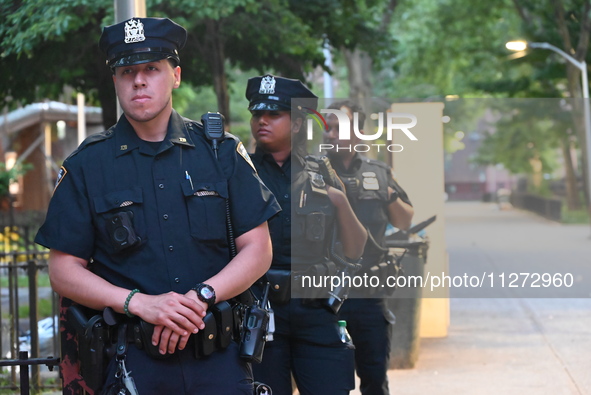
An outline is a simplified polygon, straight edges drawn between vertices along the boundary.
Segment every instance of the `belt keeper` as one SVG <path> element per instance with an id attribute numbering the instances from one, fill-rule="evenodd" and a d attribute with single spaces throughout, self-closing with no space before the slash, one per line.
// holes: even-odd
<path id="1" fill-rule="evenodd" d="M 130 312 L 129 313 L 128 307 L 131 299 L 135 294 L 139 292 L 139 289 L 135 288 L 137 289 L 134 289 L 130 292 L 125 301 L 123 309 L 127 317 L 132 318 L 136 316 Z"/>

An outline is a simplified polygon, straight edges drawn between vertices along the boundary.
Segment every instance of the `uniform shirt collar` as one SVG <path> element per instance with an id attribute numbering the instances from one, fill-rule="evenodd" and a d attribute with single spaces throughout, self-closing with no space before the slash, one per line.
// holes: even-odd
<path id="1" fill-rule="evenodd" d="M 173 110 L 167 128 L 167 134 L 159 149 L 159 153 L 170 148 L 175 144 L 183 145 L 191 147 L 195 147 L 192 140 L 188 129 L 193 127 L 190 123 L 188 127 L 184 119 L 177 112 Z M 120 156 L 133 150 L 140 147 L 141 140 L 136 133 L 126 116 L 122 115 L 119 120 L 115 128 L 115 135 L 117 143 L 116 148 L 117 151 L 116 156 Z M 147 152 L 145 153 L 152 154 Z"/>
<path id="2" fill-rule="evenodd" d="M 261 165 L 266 162 L 276 164 L 275 160 L 271 154 L 267 153 L 257 146 L 255 149 L 255 153 L 251 156 L 254 163 Z M 303 168 L 305 164 L 305 159 L 300 155 L 292 151 L 288 158 L 281 167 L 285 171 L 290 170 L 292 162 L 300 165 L 301 168 Z"/>

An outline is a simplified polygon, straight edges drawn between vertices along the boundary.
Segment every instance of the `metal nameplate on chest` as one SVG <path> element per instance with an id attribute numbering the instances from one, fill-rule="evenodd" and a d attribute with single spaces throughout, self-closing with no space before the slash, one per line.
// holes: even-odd
<path id="1" fill-rule="evenodd" d="M 363 181 L 363 189 L 366 190 L 370 190 L 375 191 L 379 190 L 379 183 L 376 174 L 373 172 L 364 172 L 362 173 Z"/>

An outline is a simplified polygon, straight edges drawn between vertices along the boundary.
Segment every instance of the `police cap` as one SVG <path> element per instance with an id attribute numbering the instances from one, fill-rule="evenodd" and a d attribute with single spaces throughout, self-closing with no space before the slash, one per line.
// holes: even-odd
<path id="1" fill-rule="evenodd" d="M 151 62 L 172 57 L 179 65 L 180 61 L 178 51 L 184 47 L 187 36 L 186 29 L 167 18 L 132 18 L 130 19 L 104 28 L 99 43 L 99 48 L 107 55 L 107 65 L 112 68 Z"/>
<path id="2" fill-rule="evenodd" d="M 318 99 L 316 95 L 311 91 L 299 80 L 273 76 L 268 74 L 263 76 L 249 78 L 246 90 L 246 98 L 249 102 L 249 110 L 254 111 L 260 110 L 277 111 L 292 111 L 291 99 L 297 98 L 310 99 L 306 104 L 316 111 Z"/>

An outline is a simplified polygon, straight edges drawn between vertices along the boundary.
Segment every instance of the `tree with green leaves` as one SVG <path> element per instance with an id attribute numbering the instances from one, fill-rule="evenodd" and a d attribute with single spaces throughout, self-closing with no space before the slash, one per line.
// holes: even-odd
<path id="1" fill-rule="evenodd" d="M 290 0 L 290 9 L 308 24 L 319 41 L 331 47 L 334 54 L 342 56 L 347 68 L 347 77 L 349 85 L 349 97 L 361 100 L 374 97 L 372 77 L 375 68 L 379 68 L 384 61 L 394 56 L 394 43 L 393 38 L 389 31 L 395 7 L 399 4 L 397 0 L 332 0 L 306 1 Z"/>
<path id="2" fill-rule="evenodd" d="M 551 51 L 531 50 L 519 58 L 505 50 L 504 43 L 520 38 L 536 42 L 548 42 L 564 50 L 579 60 L 588 59 L 590 0 L 504 0 L 491 3 L 462 0 L 418 0 L 399 4 L 393 28 L 399 42 L 399 55 L 394 65 L 395 78 L 389 85 L 387 78 L 383 89 L 399 96 L 421 98 L 454 94 L 463 97 L 565 97 L 580 98 L 580 72 Z M 544 145 L 549 150 L 560 150 L 564 158 L 569 207 L 577 207 L 580 203 L 576 185 L 575 158 L 571 157 L 573 143 L 583 147 L 581 100 L 573 102 L 572 117 L 575 122 L 572 128 L 552 128 L 554 146 Z M 482 160 L 502 163 L 508 168 L 512 167 L 508 157 L 492 146 Z M 522 154 L 536 155 L 527 145 L 510 144 L 506 148 L 515 152 L 515 158 Z M 499 144 L 494 138 L 484 144 Z M 500 156 L 490 156 L 493 152 Z"/>
<path id="3" fill-rule="evenodd" d="M 67 2 L 26 0 L 0 0 L 0 38 L 2 45 L 0 72 L 0 95 L 7 101 L 26 103 L 46 98 L 57 99 L 66 85 L 85 93 L 90 103 L 100 102 L 103 112 L 104 126 L 108 127 L 116 122 L 116 101 L 110 72 L 105 65 L 105 60 L 97 45 L 103 26 L 114 23 L 112 0 L 91 1 L 87 0 L 72 0 Z M 213 86 L 218 99 L 218 110 L 230 118 L 227 66 L 261 71 L 272 70 L 298 78 L 324 60 L 316 38 L 311 35 L 310 27 L 289 11 L 288 2 L 281 0 L 227 0 L 194 2 L 189 0 L 147 1 L 148 15 L 153 16 L 166 16 L 178 22 L 187 28 L 189 35 L 187 46 L 181 51 L 183 80 L 193 86 Z"/>

